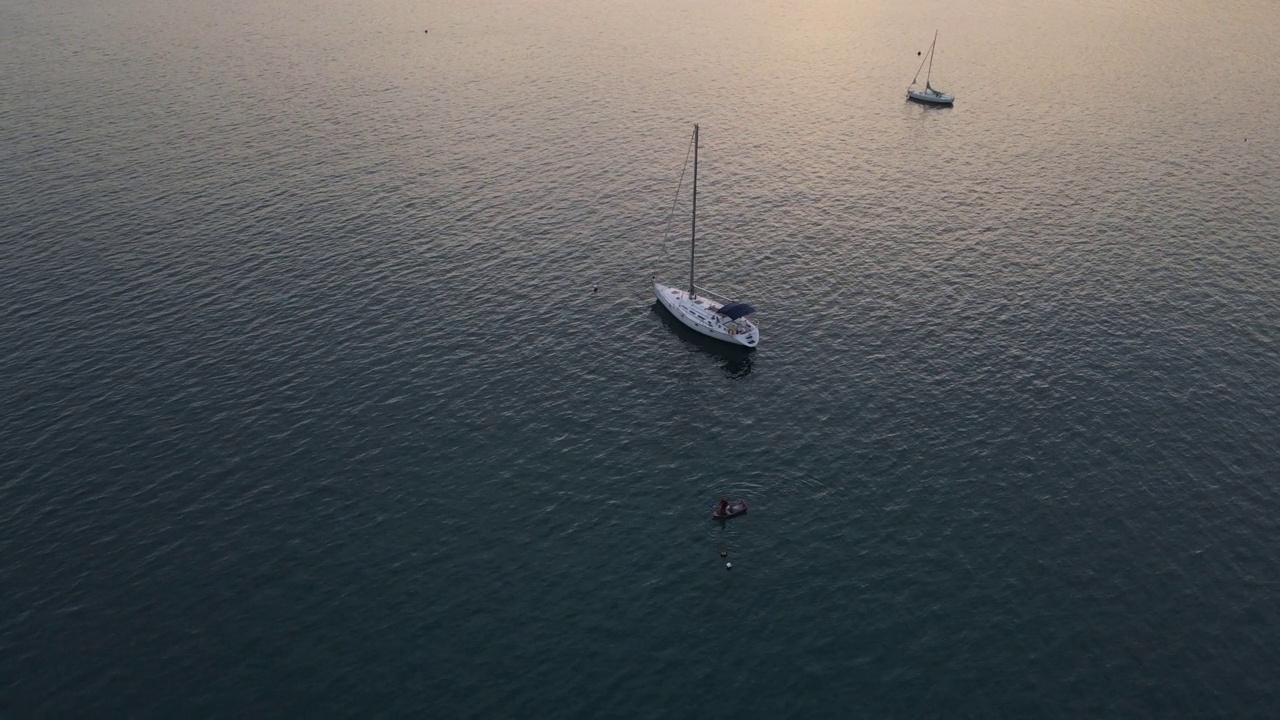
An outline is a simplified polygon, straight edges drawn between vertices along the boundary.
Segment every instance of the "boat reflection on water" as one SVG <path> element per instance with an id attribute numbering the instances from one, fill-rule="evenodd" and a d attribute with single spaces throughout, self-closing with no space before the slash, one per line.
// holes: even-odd
<path id="1" fill-rule="evenodd" d="M 687 327 L 675 317 L 656 300 L 651 307 L 651 311 L 660 318 L 664 326 L 683 341 L 686 348 L 697 351 L 713 358 L 719 362 L 726 377 L 732 379 L 739 379 L 751 374 L 754 348 L 732 345 L 701 334 Z"/>

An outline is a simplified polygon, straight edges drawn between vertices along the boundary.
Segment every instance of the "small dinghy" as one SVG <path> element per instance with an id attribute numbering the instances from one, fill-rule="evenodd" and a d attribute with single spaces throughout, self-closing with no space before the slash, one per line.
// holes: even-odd
<path id="1" fill-rule="evenodd" d="M 745 514 L 748 509 L 746 502 L 742 500 L 736 500 L 728 503 L 722 512 L 719 506 L 712 509 L 712 518 L 723 520 L 739 516 Z"/>

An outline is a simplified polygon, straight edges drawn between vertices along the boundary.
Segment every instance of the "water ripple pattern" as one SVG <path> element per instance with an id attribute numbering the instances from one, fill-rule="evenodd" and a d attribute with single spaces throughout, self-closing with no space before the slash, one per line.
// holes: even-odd
<path id="1" fill-rule="evenodd" d="M 0 361 L 0 715 L 19 717 L 347 716 L 676 718 L 709 711 L 735 717 L 1276 717 L 1280 606 L 1280 149 L 1276 6 L 1268 0 L 1068 3 L 688 2 L 255 2 L 4 0 L 0 4 Z M 763 344 L 747 353 L 688 332 L 654 303 L 648 279 L 687 273 L 687 196 L 665 250 L 662 233 L 694 121 L 701 125 L 699 281 L 758 307 Z M 903 93 L 935 29 L 940 31 L 932 79 L 958 99 L 949 110 L 906 103 Z M 750 514 L 721 525 L 707 511 L 721 495 L 748 499 Z"/>

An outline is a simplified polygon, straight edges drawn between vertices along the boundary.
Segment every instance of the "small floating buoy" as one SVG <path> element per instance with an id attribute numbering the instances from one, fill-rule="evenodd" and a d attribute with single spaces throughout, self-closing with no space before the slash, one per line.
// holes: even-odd
<path id="1" fill-rule="evenodd" d="M 728 555 L 727 551 L 721 549 L 720 553 L 720 557 L 724 558 Z"/>
<path id="2" fill-rule="evenodd" d="M 727 562 L 725 566 L 726 568 L 726 570 L 731 570 L 732 566 L 732 564 L 731 562 Z"/>

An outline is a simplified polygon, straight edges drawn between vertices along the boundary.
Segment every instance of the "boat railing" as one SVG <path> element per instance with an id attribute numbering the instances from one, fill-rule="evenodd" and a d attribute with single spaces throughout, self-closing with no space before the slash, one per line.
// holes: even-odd
<path id="1" fill-rule="evenodd" d="M 709 297 L 725 304 L 734 302 L 733 299 L 710 290 L 695 285 L 694 288 L 699 295 Z"/>

